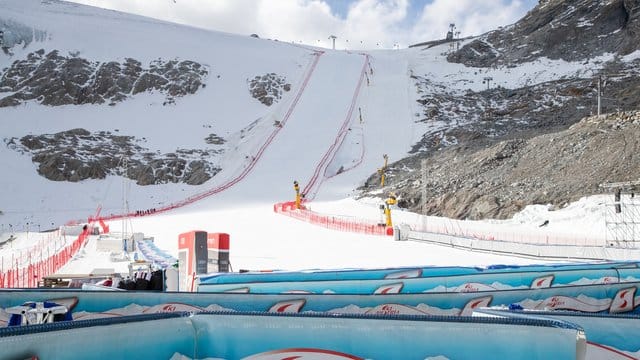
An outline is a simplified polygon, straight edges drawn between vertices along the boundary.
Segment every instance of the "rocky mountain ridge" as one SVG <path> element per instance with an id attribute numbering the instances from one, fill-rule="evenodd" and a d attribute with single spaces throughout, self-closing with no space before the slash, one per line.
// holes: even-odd
<path id="1" fill-rule="evenodd" d="M 432 130 L 424 134 L 422 140 L 413 146 L 412 153 L 422 152 L 426 154 L 450 145 L 474 141 L 497 139 L 507 136 L 526 136 L 530 134 L 560 130 L 575 123 L 581 119 L 597 112 L 598 76 L 601 76 L 602 112 L 628 111 L 640 108 L 640 99 L 636 95 L 640 90 L 640 59 L 625 61 L 615 59 L 603 65 L 597 77 L 565 76 L 557 79 L 515 88 L 507 88 L 499 86 L 480 91 L 468 91 L 462 94 L 447 89 L 445 85 L 435 83 L 425 75 L 414 75 L 417 91 L 422 94 L 418 100 L 422 112 L 419 121 L 429 124 L 439 123 L 445 125 L 438 127 L 431 126 Z"/>
<path id="2" fill-rule="evenodd" d="M 401 205 L 414 211 L 460 219 L 509 218 L 529 204 L 550 204 L 555 208 L 559 208 L 582 197 L 604 193 L 600 185 L 607 183 L 638 180 L 640 173 L 640 110 L 588 117 L 562 131 L 526 138 L 516 138 L 500 141 L 490 146 L 480 147 L 471 144 L 449 147 L 438 152 L 436 156 L 425 158 L 416 156 L 401 160 L 392 168 L 388 176 L 390 185 L 386 190 L 396 192 L 401 199 Z M 411 173 L 394 170 L 403 167 L 417 169 Z"/>
<path id="3" fill-rule="evenodd" d="M 175 103 L 176 98 L 194 93 L 204 86 L 209 69 L 199 63 L 187 60 L 156 60 L 150 63 L 148 68 L 143 68 L 141 62 L 127 57 L 122 63 L 116 61 L 104 62 L 92 62 L 76 54 L 62 55 L 56 49 L 46 53 L 44 48 L 27 55 L 26 59 L 14 61 L 10 67 L 0 71 L 0 107 L 16 106 L 27 101 L 35 101 L 43 105 L 53 106 L 107 103 L 113 105 L 139 93 L 157 91 L 165 94 L 165 104 Z"/>
<path id="4" fill-rule="evenodd" d="M 640 58 L 625 56 L 640 48 L 640 1 L 630 0 L 595 1 L 581 0 L 545 0 L 515 24 L 488 33 L 470 41 L 447 56 L 448 61 L 465 64 L 480 73 L 487 70 L 509 73 L 511 69 L 543 58 L 583 64 L 584 68 L 574 73 L 567 73 L 554 79 L 513 88 L 487 86 L 486 90 L 452 91 L 447 84 L 434 81 L 430 75 L 412 71 L 422 111 L 418 121 L 430 124 L 432 129 L 412 149 L 413 155 L 389 165 L 387 193 L 392 191 L 401 197 L 400 204 L 416 212 L 459 218 L 508 218 L 528 204 L 551 204 L 557 206 L 600 192 L 599 183 L 635 180 L 640 176 L 637 154 L 638 118 L 637 111 L 640 107 Z M 373 173 L 361 189 L 365 195 L 377 187 L 378 175 Z M 601 93 L 604 117 L 596 117 L 599 89 Z"/>
<path id="5" fill-rule="evenodd" d="M 548 0 L 542 2 L 515 24 L 490 32 L 475 39 L 447 57 L 449 61 L 476 67 L 509 66 L 520 63 L 529 62 L 541 57 L 571 61 L 578 61 L 608 53 L 625 56 L 640 48 L 640 44 L 637 40 L 640 35 L 640 0 L 617 0 L 605 1 L 583 0 Z"/>
<path id="6" fill-rule="evenodd" d="M 497 86 L 465 91 L 453 90 L 450 82 L 439 81 L 430 74 L 411 70 L 411 78 L 419 95 L 417 121 L 424 122 L 430 130 L 414 145 L 410 156 L 389 165 L 386 192 L 393 191 L 400 195 L 401 204 L 417 212 L 461 218 L 508 217 L 529 203 L 562 204 L 599 191 L 598 183 L 637 179 L 637 115 L 633 112 L 640 107 L 640 58 L 631 56 L 639 47 L 640 0 L 589 1 L 585 0 L 548 0 L 542 2 L 517 23 L 472 39 L 446 56 L 448 61 L 466 65 L 478 80 L 483 71 L 500 71 L 506 74 L 512 69 L 535 60 L 548 59 L 584 64 L 582 71 L 511 87 Z M 60 51 L 43 49 L 32 53 L 0 71 L 0 106 L 13 107 L 30 101 L 46 106 L 85 104 L 106 104 L 114 106 L 142 92 L 153 91 L 165 95 L 165 105 L 172 105 L 181 97 L 197 93 L 212 78 L 209 67 L 190 60 L 158 60 L 144 65 L 131 57 L 122 61 L 94 62 L 74 52 L 63 56 Z M 144 146 L 144 140 L 121 134 L 72 129 L 58 133 L 3 138 L 5 145 L 30 157 L 40 175 L 55 181 L 77 181 L 103 178 L 108 175 L 124 175 L 143 185 L 180 182 L 195 185 L 204 183 L 221 171 L 215 158 L 223 154 L 227 140 L 216 134 L 203 134 L 203 143 L 164 154 Z M 276 104 L 291 87 L 284 77 L 273 72 L 246 79 L 249 95 L 265 106 Z M 10 55 L 15 46 L 46 40 L 50 35 L 46 32 L 4 21 L 15 28 L 10 37 L 5 34 L 1 56 Z M 599 85 L 604 89 L 603 112 L 622 114 L 593 119 Z M 378 189 L 379 176 L 374 173 L 362 189 L 363 193 Z M 129 164 L 124 168 L 121 162 L 126 157 Z"/>

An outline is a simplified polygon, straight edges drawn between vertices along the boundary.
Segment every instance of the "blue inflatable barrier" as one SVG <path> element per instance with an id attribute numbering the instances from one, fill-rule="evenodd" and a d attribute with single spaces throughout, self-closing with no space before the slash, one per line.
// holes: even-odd
<path id="1" fill-rule="evenodd" d="M 240 313 L 175 313 L 131 316 L 114 319 L 104 319 L 0 329 L 0 347 L 5 358 L 23 358 L 30 356 L 45 359 L 252 359 L 444 359 L 583 359 L 586 345 L 583 329 L 565 321 L 528 319 L 415 316 L 361 316 L 309 314 L 295 315 Z"/>
<path id="2" fill-rule="evenodd" d="M 339 280 L 329 279 L 328 273 L 321 272 L 301 273 L 283 273 L 271 274 L 277 281 L 264 274 L 257 274 L 245 278 L 248 282 L 241 282 L 243 275 L 222 275 L 201 279 L 196 286 L 198 292 L 231 292 L 275 294 L 282 293 L 351 294 L 379 294 L 402 293 L 406 294 L 430 292 L 467 292 L 488 291 L 598 284 L 640 281 L 640 268 L 635 266 L 620 268 L 613 266 L 585 265 L 555 266 L 526 268 L 506 267 L 499 270 L 474 271 L 469 268 L 433 268 L 428 277 L 425 269 L 406 269 L 387 272 L 384 279 L 367 278 L 363 276 L 371 273 L 363 271 L 332 272 L 331 276 Z M 406 276 L 395 276 L 403 273 Z M 357 275 L 363 278 L 354 279 Z M 468 274 L 461 270 L 469 270 Z M 379 275 L 377 270 L 374 274 Z"/>
<path id="3" fill-rule="evenodd" d="M 559 287 L 451 293 L 439 292 L 408 294 L 355 295 L 339 294 L 309 294 L 305 293 L 273 294 L 200 293 L 158 292 L 123 292 L 47 290 L 0 291 L 0 309 L 19 305 L 29 301 L 50 301 L 60 303 L 69 302 L 69 297 L 78 303 L 71 309 L 75 320 L 148 313 L 182 311 L 251 311 L 281 313 L 324 312 L 335 314 L 372 314 L 457 315 L 471 315 L 474 309 L 482 307 L 517 304 L 524 309 L 535 310 L 570 310 L 594 313 L 638 313 L 640 304 L 639 282 L 565 286 Z M 0 316 L 0 327 L 3 320 Z"/>
<path id="4" fill-rule="evenodd" d="M 640 328 L 640 316 L 625 314 L 587 314 L 578 312 L 556 311 L 514 311 L 490 308 L 475 310 L 473 316 L 490 316 L 510 318 L 539 319 L 555 319 L 575 324 L 584 329 L 587 340 L 587 348 L 586 359 L 640 359 L 640 338 L 637 333 Z"/>
<path id="5" fill-rule="evenodd" d="M 545 272 L 482 273 L 469 275 L 457 275 L 438 277 L 428 277 L 379 280 L 345 280 L 299 281 L 258 282 L 223 284 L 197 283 L 197 292 L 236 292 L 272 294 L 293 292 L 302 293 L 371 294 L 441 292 L 468 292 L 538 288 L 557 286 L 564 286 L 613 283 L 640 280 L 640 268 L 625 272 L 628 276 L 620 276 L 618 270 L 612 269 L 593 269 L 588 270 L 560 270 Z"/>
<path id="6" fill-rule="evenodd" d="M 532 265 L 492 265 L 485 268 L 479 267 L 463 267 L 459 266 L 437 267 L 414 267 L 371 269 L 345 269 L 323 270 L 293 271 L 255 272 L 235 273 L 221 273 L 200 277 L 200 284 L 224 284 L 262 282 L 297 281 L 359 280 L 372 280 L 425 277 L 438 277 L 460 275 L 483 274 L 494 274 L 504 272 L 546 272 L 558 270 L 607 269 L 621 269 L 625 268 L 636 269 L 640 267 L 640 263 L 633 261 L 624 261 L 620 262 L 599 262 Z"/>

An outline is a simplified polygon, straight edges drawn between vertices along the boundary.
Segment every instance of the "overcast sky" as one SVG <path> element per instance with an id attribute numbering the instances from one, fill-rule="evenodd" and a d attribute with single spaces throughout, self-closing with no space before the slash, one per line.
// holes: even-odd
<path id="1" fill-rule="evenodd" d="M 326 47 L 331 47 L 329 36 L 336 35 L 336 49 L 366 49 L 403 47 L 424 41 L 444 38 L 450 23 L 455 23 L 462 37 L 480 34 L 503 25 L 514 23 L 535 6 L 538 0 L 71 0 L 80 3 L 127 12 L 218 31 L 247 35 L 256 33 L 259 37 Z"/>

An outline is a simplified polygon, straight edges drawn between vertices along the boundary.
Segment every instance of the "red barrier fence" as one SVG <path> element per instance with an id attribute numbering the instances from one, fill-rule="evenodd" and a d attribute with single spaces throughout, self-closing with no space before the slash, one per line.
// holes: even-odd
<path id="1" fill-rule="evenodd" d="M 303 189 L 302 192 L 309 201 L 314 199 L 316 194 L 324 179 L 319 175 L 324 172 L 329 164 L 334 158 L 336 154 L 342 145 L 349 131 L 351 130 L 349 126 L 353 117 L 356 106 L 363 82 L 366 77 L 367 67 L 370 63 L 369 55 L 364 54 L 364 62 L 360 74 L 359 80 L 356 85 L 349 109 L 334 141 L 327 150 L 317 165 L 312 176 Z"/>
<path id="2" fill-rule="evenodd" d="M 17 258 L 13 256 L 10 264 L 4 264 L 4 257 L 0 273 L 0 288 L 35 288 L 42 277 L 56 272 L 70 260 L 80 249 L 88 236 L 88 230 L 84 230 L 74 241 L 63 247 L 59 252 L 55 248 L 51 251 L 46 247 L 39 246 L 33 247 L 25 253 L 20 252 Z M 5 271 L 5 265 L 9 265 L 10 269 Z M 53 255 L 47 256 L 52 251 Z M 59 232 L 56 232 L 59 237 Z"/>
<path id="3" fill-rule="evenodd" d="M 42 259 L 42 246 L 36 246 L 28 251 L 25 255 L 21 253 L 18 260 L 12 257 L 11 264 L 6 264 L 11 270 L 4 271 L 5 266 L 4 259 L 0 267 L 0 288 L 25 287 L 36 287 L 39 279 L 48 274 L 54 273 L 68 262 L 73 255 L 79 250 L 88 235 L 85 231 L 70 245 L 55 254 L 37 262 L 32 261 L 32 259 Z M 312 58 L 304 74 L 300 88 L 293 99 L 286 113 L 280 121 L 281 126 L 276 127 L 257 151 L 252 160 L 239 174 L 230 180 L 216 187 L 169 205 L 155 209 L 151 212 L 142 214 L 133 212 L 126 214 L 114 214 L 106 216 L 97 216 L 89 217 L 88 222 L 98 221 L 104 232 L 108 232 L 108 226 L 105 221 L 156 214 L 186 206 L 223 191 L 242 181 L 255 166 L 257 162 L 279 132 L 288 121 L 302 96 L 320 59 L 325 52 L 313 49 Z M 67 222 L 67 225 L 76 225 L 84 220 Z"/>
<path id="4" fill-rule="evenodd" d="M 274 212 L 330 229 L 372 235 L 393 235 L 392 229 L 388 229 L 385 225 L 381 225 L 374 221 L 342 217 L 322 215 L 314 212 L 305 208 L 299 209 L 295 209 L 295 202 L 279 203 L 274 205 Z"/>
<path id="5" fill-rule="evenodd" d="M 166 212 L 189 205 L 228 189 L 244 179 L 253 169 L 263 154 L 286 124 L 291 116 L 302 96 L 321 57 L 324 53 L 324 51 L 313 50 L 313 58 L 306 70 L 300 88 L 293 99 L 285 115 L 280 120 L 280 126 L 275 127 L 257 151 L 251 158 L 250 162 L 238 175 L 218 186 L 201 193 L 196 194 L 185 199 L 153 210 L 150 214 L 156 214 Z M 107 221 L 139 216 L 144 216 L 148 215 L 147 213 L 139 214 L 132 212 L 127 214 L 115 214 L 93 218 L 89 218 L 89 221 Z"/>
<path id="6" fill-rule="evenodd" d="M 551 232 L 534 232 L 534 230 L 522 231 L 503 229 L 494 225 L 442 218 L 438 219 L 434 218 L 427 224 L 425 218 L 421 216 L 422 221 L 411 224 L 407 224 L 412 231 L 426 233 L 448 235 L 461 238 L 515 243 L 522 244 L 576 246 L 606 246 L 605 236 L 580 234 L 570 235 Z M 295 202 L 286 202 L 274 204 L 274 212 L 331 229 L 343 231 L 377 235 L 392 235 L 394 230 L 379 225 L 372 220 L 341 216 L 329 216 L 316 213 L 305 208 L 301 209 L 295 209 Z"/>

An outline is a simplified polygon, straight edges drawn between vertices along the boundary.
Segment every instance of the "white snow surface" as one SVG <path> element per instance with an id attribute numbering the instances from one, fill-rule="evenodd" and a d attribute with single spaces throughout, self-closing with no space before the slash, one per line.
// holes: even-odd
<path id="1" fill-rule="evenodd" d="M 505 72 L 480 70 L 445 62 L 443 48 L 369 51 L 371 70 L 363 53 L 324 50 L 300 98 L 295 100 L 315 59 L 314 49 L 274 41 L 203 30 L 66 2 L 29 0 L 0 0 L 0 20 L 22 24 L 47 33 L 46 39 L 15 48 L 13 57 L 0 53 L 0 70 L 37 49 L 59 50 L 61 54 L 76 53 L 90 61 L 122 61 L 130 57 L 145 63 L 159 58 L 197 61 L 210 67 L 205 87 L 194 95 L 178 98 L 175 105 L 162 106 L 164 95 L 156 93 L 139 94 L 115 106 L 95 105 L 49 107 L 35 103 L 0 109 L 2 138 L 55 133 L 75 128 L 146 138 L 145 147 L 165 154 L 180 148 L 207 148 L 204 138 L 212 132 L 227 139 L 224 156 L 216 160 L 224 170 L 205 184 L 197 186 L 174 184 L 143 186 L 117 176 L 75 183 L 50 181 L 38 175 L 29 157 L 0 144 L 0 162 L 4 165 L 0 185 L 0 240 L 18 237 L 0 249 L 4 266 L 39 241 L 49 241 L 50 234 L 36 232 L 57 227 L 71 220 L 87 220 L 100 206 L 102 215 L 123 213 L 124 202 L 131 211 L 160 208 L 219 186 L 241 174 L 274 129 L 273 122 L 288 119 L 245 177 L 228 189 L 193 204 L 165 213 L 110 222 L 111 229 L 141 232 L 153 238 L 158 247 L 176 256 L 178 234 L 193 230 L 230 233 L 231 261 L 233 269 L 289 269 L 383 267 L 434 265 L 474 265 L 539 263 L 543 261 L 459 250 L 420 243 L 394 241 L 392 237 L 372 236 L 334 231 L 274 213 L 274 203 L 294 200 L 293 180 L 305 186 L 336 137 L 343 122 L 348 119 L 350 130 L 328 166 L 320 172 L 322 181 L 311 208 L 319 213 L 379 220 L 379 199 L 354 200 L 355 189 L 381 166 L 386 153 L 391 161 L 401 160 L 429 126 L 416 122 L 417 96 L 411 73 L 426 75 L 456 91 L 482 88 L 481 78 L 491 74 L 499 86 L 512 87 L 546 80 L 579 71 L 580 65 L 540 60 Z M 578 234 L 604 231 L 604 215 L 598 206 L 603 200 L 594 197 L 550 213 L 545 205 L 530 207 L 509 221 L 478 222 L 484 227 L 515 232 L 529 232 L 544 220 L 552 219 L 545 231 Z M 279 102 L 268 108 L 249 96 L 247 81 L 255 76 L 272 72 L 285 77 L 293 86 Z M 113 268 L 125 272 L 125 263 L 111 262 L 108 253 L 95 251 L 94 238 L 60 273 L 86 272 L 96 268 Z M 418 215 L 398 210 L 393 212 L 396 223 L 417 221 Z M 363 67 L 368 78 L 355 96 Z M 426 220 L 446 223 L 451 220 L 431 217 Z M 333 177 L 340 167 L 346 170 Z M 252 131 L 243 132 L 252 123 Z"/>

